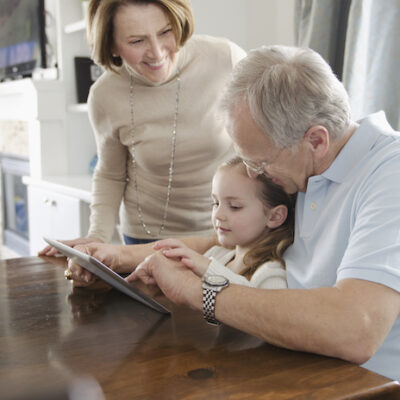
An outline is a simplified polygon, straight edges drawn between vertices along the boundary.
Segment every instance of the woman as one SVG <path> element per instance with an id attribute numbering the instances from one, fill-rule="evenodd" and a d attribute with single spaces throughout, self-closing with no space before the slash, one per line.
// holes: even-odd
<path id="1" fill-rule="evenodd" d="M 110 242 L 121 203 L 121 227 L 126 244 L 142 243 L 172 236 L 211 235 L 210 196 L 211 180 L 217 165 L 233 156 L 233 148 L 218 111 L 219 97 L 234 66 L 246 53 L 231 41 L 207 36 L 193 36 L 193 16 L 189 0 L 90 0 L 88 31 L 94 61 L 104 67 L 106 71 L 91 88 L 89 98 L 89 115 L 96 137 L 98 160 L 93 179 L 93 196 L 88 237 L 64 242 L 72 246 L 97 241 Z M 40 254 L 53 255 L 56 251 L 48 246 Z"/>

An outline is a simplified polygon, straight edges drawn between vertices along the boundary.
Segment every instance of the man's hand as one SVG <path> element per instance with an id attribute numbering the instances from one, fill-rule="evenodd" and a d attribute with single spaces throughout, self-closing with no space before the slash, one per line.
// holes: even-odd
<path id="1" fill-rule="evenodd" d="M 201 280 L 190 270 L 180 262 L 166 258 L 161 252 L 157 252 L 146 258 L 137 268 L 133 273 L 125 279 L 129 282 L 138 280 L 151 285 L 155 284 L 159 287 L 166 297 L 175 303 L 187 305 L 193 308 L 201 310 L 202 306 L 202 287 Z"/>
<path id="2" fill-rule="evenodd" d="M 156 242 L 155 247 L 162 249 L 163 255 L 169 258 L 174 258 L 182 262 L 186 266 L 194 272 L 197 276 L 202 277 L 207 270 L 210 263 L 210 259 L 189 248 L 181 241 L 177 239 L 167 239 Z"/>

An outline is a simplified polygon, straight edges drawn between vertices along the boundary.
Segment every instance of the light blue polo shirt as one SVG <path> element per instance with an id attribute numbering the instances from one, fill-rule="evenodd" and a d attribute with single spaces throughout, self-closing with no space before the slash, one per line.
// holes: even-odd
<path id="1" fill-rule="evenodd" d="M 379 283 L 400 292 L 400 135 L 390 127 L 383 112 L 379 112 L 359 121 L 360 125 L 330 167 L 322 174 L 309 178 L 306 192 L 298 194 L 296 206 L 295 239 L 293 244 L 285 253 L 288 284 L 289 288 L 314 288 L 334 285 L 336 281 L 348 278 L 362 279 Z M 363 367 L 394 379 L 400 380 L 400 318 L 398 318 L 391 331 L 378 351 Z"/>

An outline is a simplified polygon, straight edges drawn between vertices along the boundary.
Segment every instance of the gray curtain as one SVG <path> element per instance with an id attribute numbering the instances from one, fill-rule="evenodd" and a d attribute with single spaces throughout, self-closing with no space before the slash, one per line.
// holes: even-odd
<path id="1" fill-rule="evenodd" d="M 303 47 L 309 47 L 313 49 L 323 56 L 325 60 L 329 63 L 340 80 L 342 77 L 344 50 L 348 17 L 351 0 L 297 0 L 295 14 L 295 32 L 297 45 Z"/>
<path id="2" fill-rule="evenodd" d="M 400 126 L 400 0 L 296 0 L 296 8 L 295 15 L 297 45 L 312 48 L 320 53 L 329 63 L 336 74 L 343 82 L 349 94 L 354 119 L 358 119 L 373 112 L 384 110 L 391 125 L 397 130 Z"/>

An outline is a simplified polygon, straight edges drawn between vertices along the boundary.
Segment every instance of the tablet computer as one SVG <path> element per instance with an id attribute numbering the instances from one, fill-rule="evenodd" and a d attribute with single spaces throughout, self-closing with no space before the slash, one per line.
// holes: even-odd
<path id="1" fill-rule="evenodd" d="M 55 248 L 64 255 L 72 259 L 77 264 L 81 266 L 116 289 L 145 305 L 159 312 L 166 314 L 170 314 L 169 310 L 152 298 L 133 285 L 124 280 L 121 276 L 95 258 L 89 255 L 79 251 L 58 241 L 47 238 L 42 238 L 49 244 Z"/>

